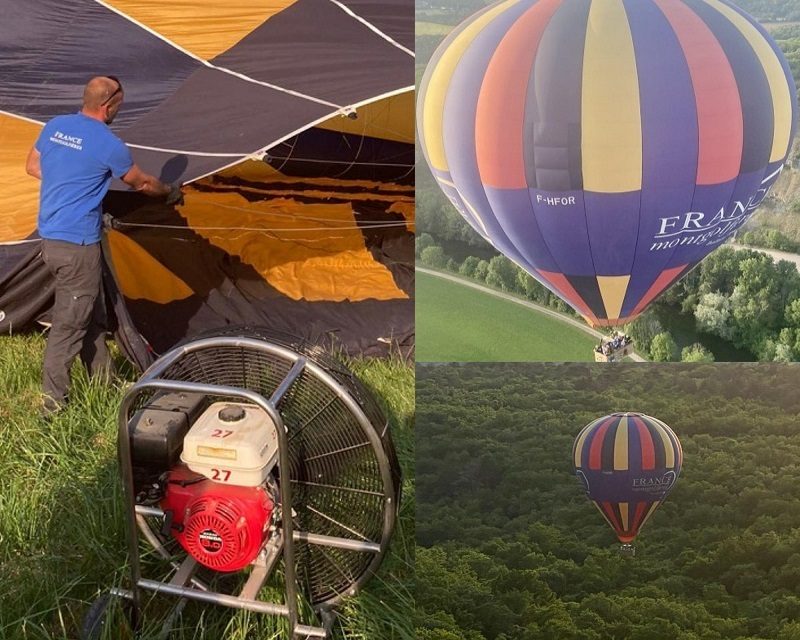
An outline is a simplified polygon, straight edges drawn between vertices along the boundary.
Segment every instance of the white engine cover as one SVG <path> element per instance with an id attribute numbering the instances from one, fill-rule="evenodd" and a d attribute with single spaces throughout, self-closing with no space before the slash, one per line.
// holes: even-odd
<path id="1" fill-rule="evenodd" d="M 199 473 L 216 482 L 240 486 L 259 486 L 265 481 L 277 461 L 278 449 L 276 425 L 266 413 L 256 405 L 226 402 L 218 402 L 211 405 L 198 419 L 185 436 L 181 460 L 193 471 Z"/>

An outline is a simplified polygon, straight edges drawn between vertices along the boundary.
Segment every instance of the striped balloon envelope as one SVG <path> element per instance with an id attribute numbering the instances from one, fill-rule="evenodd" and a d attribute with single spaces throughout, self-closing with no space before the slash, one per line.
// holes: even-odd
<path id="1" fill-rule="evenodd" d="M 788 63 L 764 28 L 733 4 L 720 0 L 503 0 L 470 17 L 445 39 L 430 61 L 420 87 L 417 118 L 419 137 L 432 174 L 455 206 L 478 233 L 569 304 L 594 326 L 616 326 L 636 318 L 653 300 L 741 227 L 765 198 L 780 175 L 789 152 L 797 121 L 796 89 Z"/>
<path id="2" fill-rule="evenodd" d="M 623 544 L 631 544 L 646 521 L 670 493 L 681 471 L 683 456 L 680 442 L 671 428 L 658 419 L 638 413 L 614 413 L 591 422 L 577 435 L 573 448 L 573 461 L 575 473 L 581 482 L 588 497 L 601 513 Z"/>

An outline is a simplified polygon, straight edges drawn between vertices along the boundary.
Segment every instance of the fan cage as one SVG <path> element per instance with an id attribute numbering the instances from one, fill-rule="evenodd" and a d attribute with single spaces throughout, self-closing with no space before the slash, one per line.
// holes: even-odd
<path id="1" fill-rule="evenodd" d="M 251 328 L 231 328 L 198 336 L 181 348 L 187 350 L 153 379 L 203 383 L 245 389 L 269 398 L 288 374 L 299 355 L 307 358 L 307 365 L 277 406 L 287 429 L 291 474 L 294 526 L 298 530 L 335 537 L 378 543 L 382 549 L 379 554 L 318 546 L 305 542 L 295 542 L 295 562 L 299 585 L 313 607 L 324 608 L 334 607 L 343 596 L 355 593 L 377 569 L 385 552 L 396 521 L 401 485 L 400 468 L 386 418 L 373 397 L 355 375 L 321 348 L 270 331 Z M 142 390 L 131 405 L 130 414 L 152 402 L 153 391 Z M 192 343 L 211 337 L 233 339 L 229 342 L 194 349 Z M 268 343 L 280 349 L 264 351 L 249 340 Z M 207 405 L 232 398 L 206 397 Z M 144 373 L 145 378 L 160 365 L 158 360 Z"/>

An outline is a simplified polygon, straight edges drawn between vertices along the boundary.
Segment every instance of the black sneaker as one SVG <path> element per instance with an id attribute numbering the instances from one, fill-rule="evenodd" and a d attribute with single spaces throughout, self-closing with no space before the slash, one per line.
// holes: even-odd
<path id="1" fill-rule="evenodd" d="M 65 405 L 56 401 L 52 397 L 45 395 L 43 401 L 40 411 L 40 417 L 46 422 L 50 422 L 65 410 Z"/>

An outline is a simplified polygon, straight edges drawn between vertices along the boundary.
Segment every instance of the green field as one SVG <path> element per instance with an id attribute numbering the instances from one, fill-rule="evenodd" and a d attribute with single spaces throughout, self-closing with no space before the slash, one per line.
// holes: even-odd
<path id="1" fill-rule="evenodd" d="M 453 29 L 453 25 L 448 25 L 431 22 L 418 22 L 415 23 L 415 33 L 417 36 L 446 35 Z"/>
<path id="2" fill-rule="evenodd" d="M 439 362 L 487 361 L 592 361 L 595 341 L 590 335 L 557 320 L 509 301 L 417 271 L 416 286 L 416 361 Z"/>
<path id="3" fill-rule="evenodd" d="M 71 405 L 49 425 L 38 418 L 43 338 L 38 336 L 0 336 L 0 476 L 0 639 L 5 640 L 76 640 L 86 610 L 98 594 L 114 586 L 127 587 L 125 526 L 116 456 L 116 414 L 126 385 L 137 377 L 128 365 L 121 379 L 110 385 L 88 380 L 76 365 Z M 334 640 L 412 640 L 414 507 L 413 451 L 414 369 L 398 358 L 353 360 L 349 364 L 378 399 L 390 421 L 404 474 L 402 512 L 386 560 L 362 593 L 347 600 L 336 625 Z M 286 640 L 284 624 L 276 618 L 191 602 L 173 629 L 171 640 L 247 640 Z M 144 629 L 138 640 L 156 639 L 165 616 L 177 600 L 145 594 Z M 122 616 L 116 607 L 102 640 L 128 640 L 133 636 L 120 628 Z M 262 597 L 283 598 L 274 576 Z"/>

